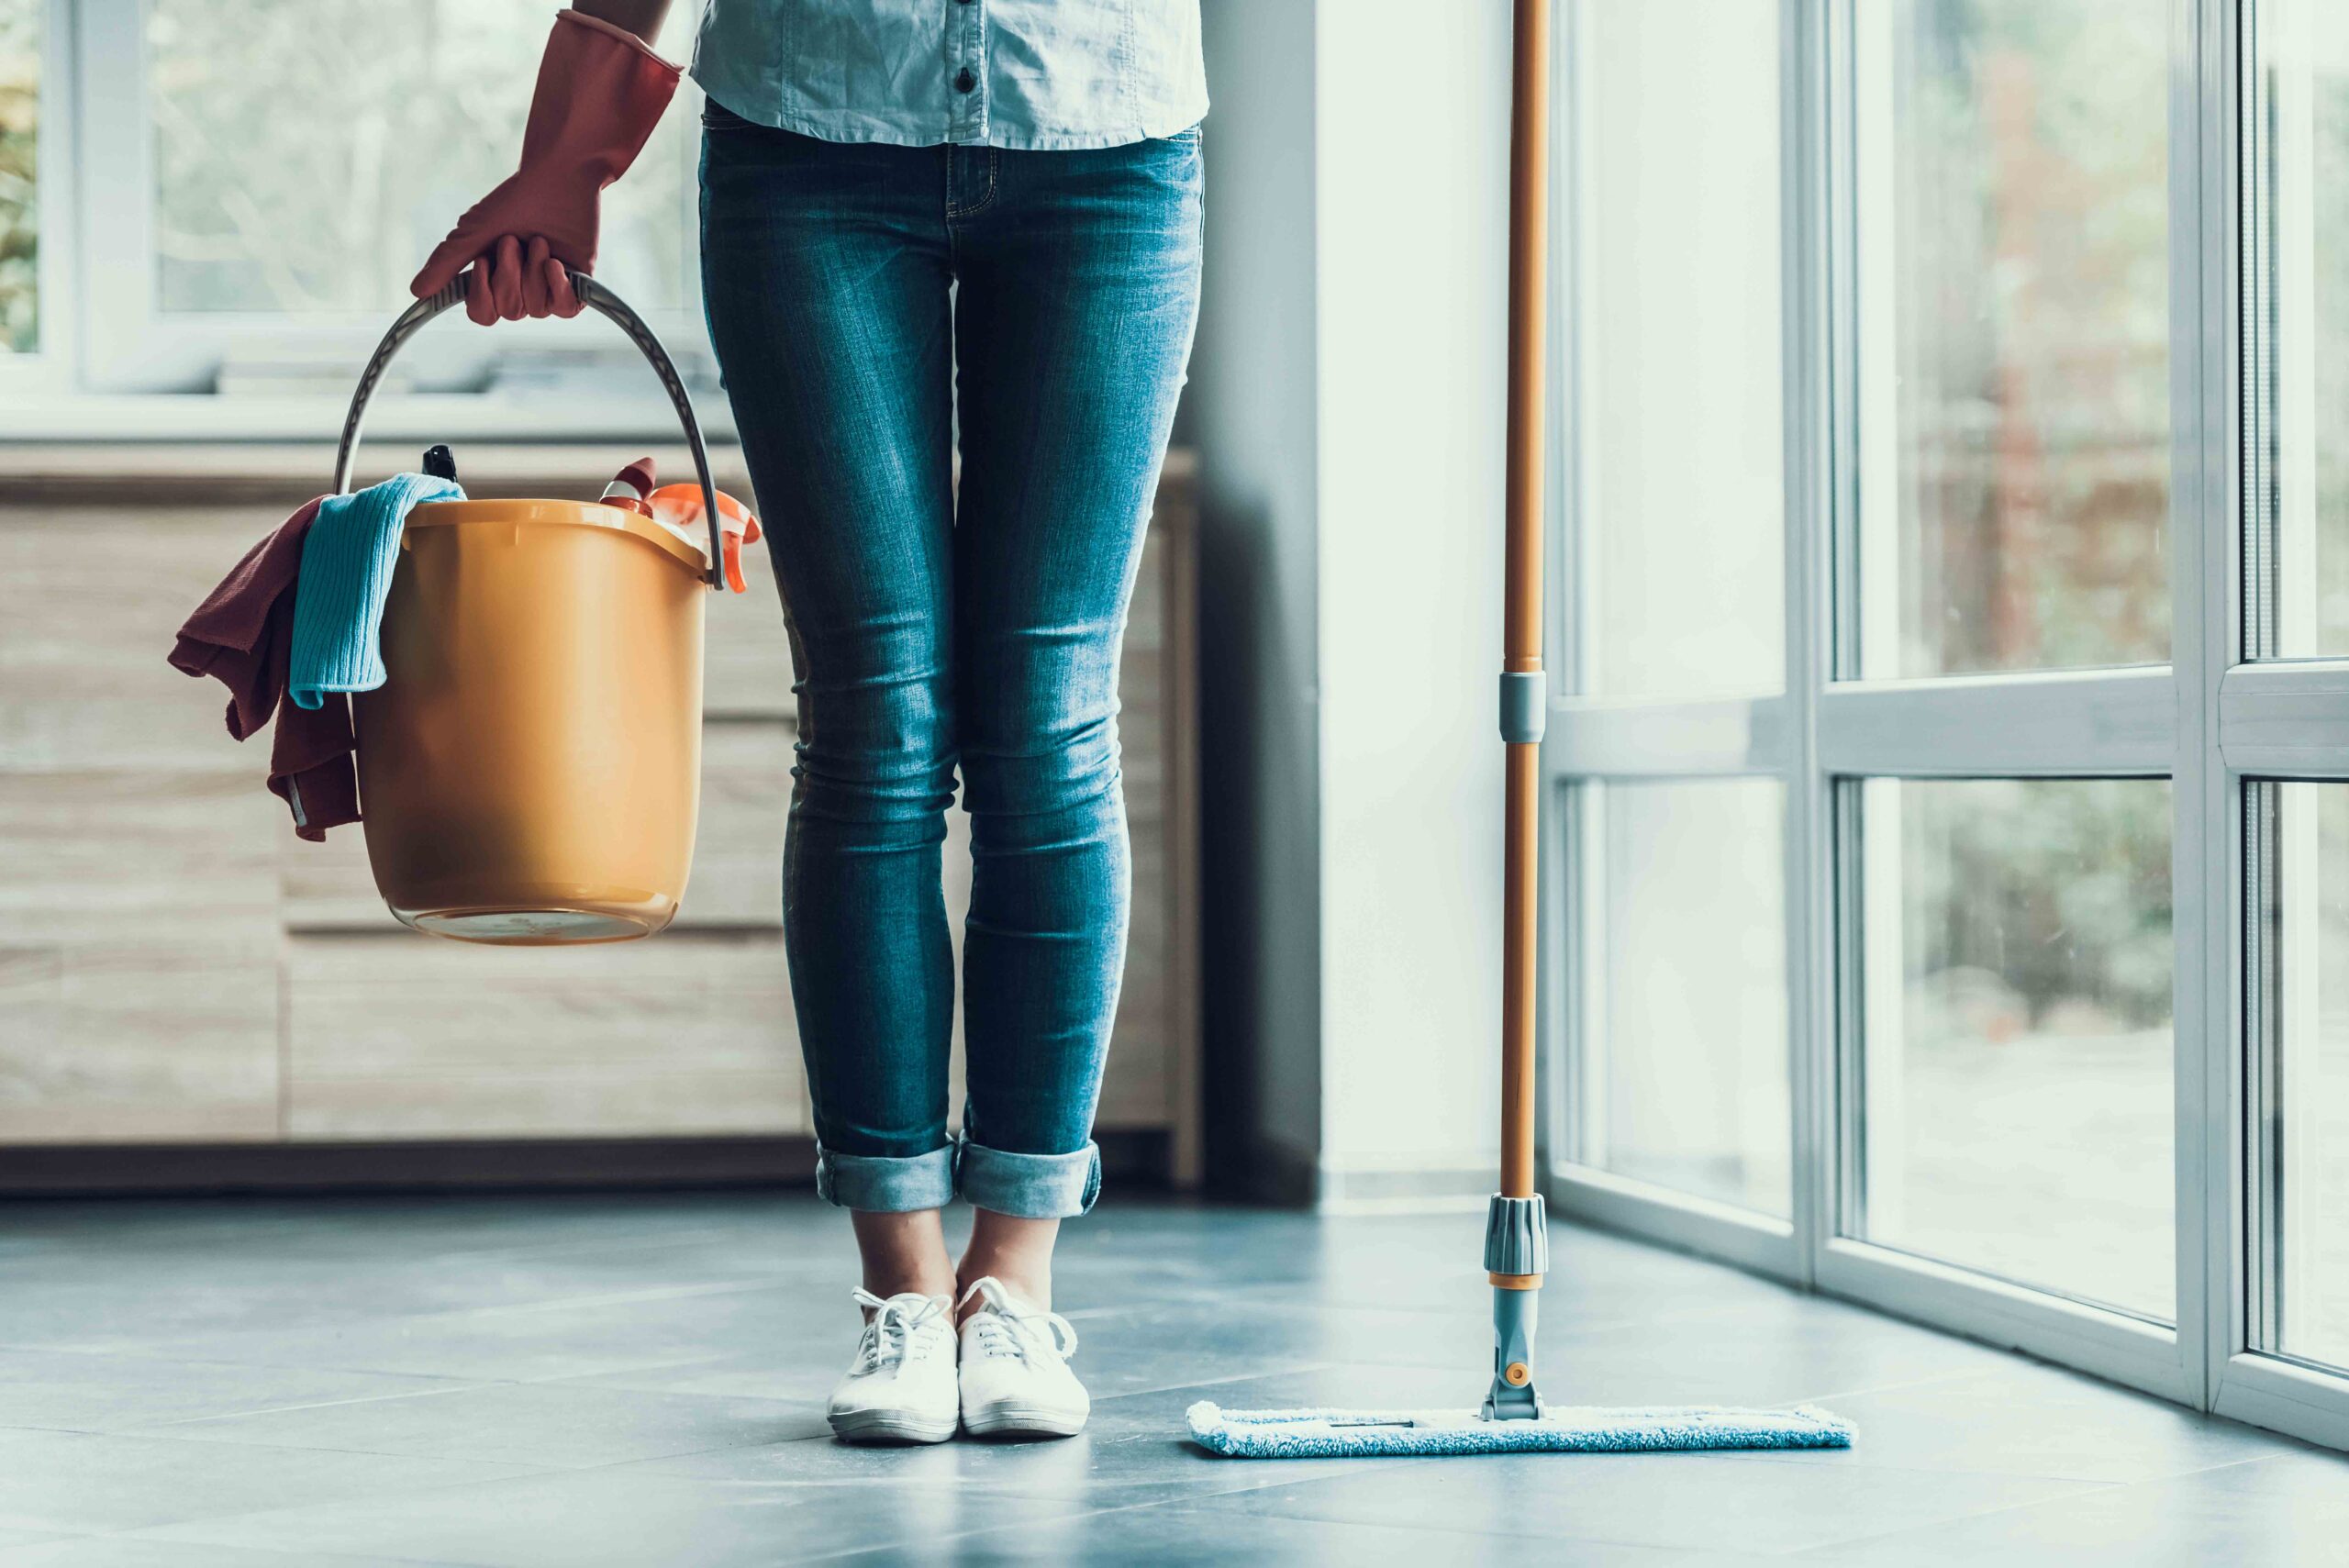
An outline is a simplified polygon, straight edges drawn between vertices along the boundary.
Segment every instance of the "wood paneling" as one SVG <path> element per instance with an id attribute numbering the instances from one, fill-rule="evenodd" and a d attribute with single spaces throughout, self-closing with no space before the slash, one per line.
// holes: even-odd
<path id="1" fill-rule="evenodd" d="M 573 948 L 507 948 L 451 943 L 397 931 L 379 936 L 294 935 L 286 943 L 287 1127 L 292 1137 L 328 1139 L 803 1131 L 805 1099 L 779 933 L 672 933 L 655 940 Z"/>
<path id="2" fill-rule="evenodd" d="M 277 884 L 270 846 L 273 819 L 285 812 L 255 774 L 114 771 L 21 773 L 0 769 L 0 946 L 20 942 L 170 947 L 182 941 L 273 936 L 280 919 Z"/>
<path id="3" fill-rule="evenodd" d="M 238 745 L 224 731 L 225 692 L 217 682 L 195 683 L 163 662 L 186 615 L 274 520 L 267 511 L 178 506 L 156 509 L 0 507 L 0 769 L 57 771 L 136 770 L 199 771 L 256 776 L 266 772 L 266 738 Z"/>
<path id="4" fill-rule="evenodd" d="M 273 939 L 262 943 L 191 940 L 118 946 L 89 941 L 0 950 L 0 1143 L 269 1140 L 279 1136 L 278 957 Z"/>
<path id="5" fill-rule="evenodd" d="M 190 682 L 162 662 L 179 620 L 257 537 L 315 488 L 327 459 L 312 450 L 156 452 L 128 454 L 114 483 L 102 450 L 61 455 L 0 502 L 0 1142 L 147 1145 L 543 1139 L 788 1136 L 809 1127 L 779 927 L 780 869 L 795 715 L 788 642 L 763 550 L 747 552 L 750 591 L 711 604 L 701 818 L 694 873 L 678 925 L 655 941 L 569 950 L 498 950 L 437 941 L 396 929 L 375 895 L 359 830 L 303 844 L 262 785 L 267 740 L 229 741 L 217 684 Z M 1133 934 L 1100 1117 L 1104 1129 L 1171 1129 L 1176 1151 L 1196 1143 L 1192 929 L 1188 690 L 1189 464 L 1176 454 L 1144 554 L 1122 659 L 1122 765 L 1135 852 Z M 482 495 L 578 491 L 628 454 L 535 450 L 466 453 L 468 486 Z M 957 936 L 969 893 L 968 819 L 951 811 L 944 864 Z"/>

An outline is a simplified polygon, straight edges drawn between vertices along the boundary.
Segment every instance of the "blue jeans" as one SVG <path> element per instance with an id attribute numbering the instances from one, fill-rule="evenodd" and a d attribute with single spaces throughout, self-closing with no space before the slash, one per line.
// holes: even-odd
<path id="1" fill-rule="evenodd" d="M 1119 764 L 1116 678 L 1126 611 L 1197 317 L 1202 217 L 1198 134 L 1080 152 L 838 144 L 752 125 L 712 104 L 704 116 L 702 249 L 707 316 L 766 527 L 793 649 L 799 728 L 782 881 L 785 936 L 819 1147 L 818 1191 L 833 1203 L 870 1212 L 937 1208 L 954 1195 L 1006 1215 L 1049 1218 L 1084 1213 L 1099 1189 L 1099 1155 L 1090 1135 L 1123 967 L 1131 877 Z M 941 884 L 941 846 L 959 766 L 974 862 L 962 975 L 968 1092 L 959 1144 L 946 1131 L 955 975 Z"/>

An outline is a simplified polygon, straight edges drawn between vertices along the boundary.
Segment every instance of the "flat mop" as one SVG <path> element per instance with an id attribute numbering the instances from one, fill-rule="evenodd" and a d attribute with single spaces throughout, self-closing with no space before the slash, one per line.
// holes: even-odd
<path id="1" fill-rule="evenodd" d="M 1551 1451 L 1615 1451 L 1845 1447 L 1853 1440 L 1849 1425 L 1820 1409 L 1744 1410 L 1721 1407 L 1617 1408 L 1545 1407 L 1532 1373 L 1538 1295 L 1547 1262 L 1544 1202 L 1535 1188 L 1534 1101 L 1539 753 L 1547 701 L 1542 662 L 1542 489 L 1550 0 L 1515 0 L 1511 152 L 1505 655 L 1499 695 L 1500 728 L 1506 749 L 1502 1181 L 1488 1207 L 1483 1260 L 1493 1289 L 1496 1338 L 1492 1382 L 1481 1409 L 1379 1412 L 1304 1409 L 1234 1412 L 1201 1401 L 1186 1413 L 1193 1440 L 1214 1453 L 1237 1458 L 1312 1458 Z"/>

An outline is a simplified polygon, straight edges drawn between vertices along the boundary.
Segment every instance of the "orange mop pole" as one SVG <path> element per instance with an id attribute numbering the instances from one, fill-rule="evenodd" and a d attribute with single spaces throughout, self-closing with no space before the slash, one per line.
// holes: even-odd
<path id="1" fill-rule="evenodd" d="M 1489 1419 L 1538 1418 L 1542 1408 L 1532 1373 L 1538 1296 L 1547 1262 L 1543 1200 L 1536 1189 L 1534 1155 L 1540 758 L 1547 696 L 1543 664 L 1542 503 L 1551 0 L 1515 0 L 1508 254 L 1505 626 L 1498 712 L 1506 758 L 1501 1153 L 1500 1184 L 1489 1205 L 1484 1261 L 1494 1292 L 1496 1342 L 1493 1383 L 1482 1412 Z"/>

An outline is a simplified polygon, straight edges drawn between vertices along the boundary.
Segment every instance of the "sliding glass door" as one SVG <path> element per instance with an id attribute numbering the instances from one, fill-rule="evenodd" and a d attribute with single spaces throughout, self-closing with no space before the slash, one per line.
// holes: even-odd
<path id="1" fill-rule="evenodd" d="M 1544 754 L 1557 798 L 1550 912 L 1551 1195 L 1561 1207 L 2206 1407 L 2349 1444 L 2349 9 L 2310 0 L 1572 0 L 1561 32 L 1560 452 L 1558 698 Z"/>

